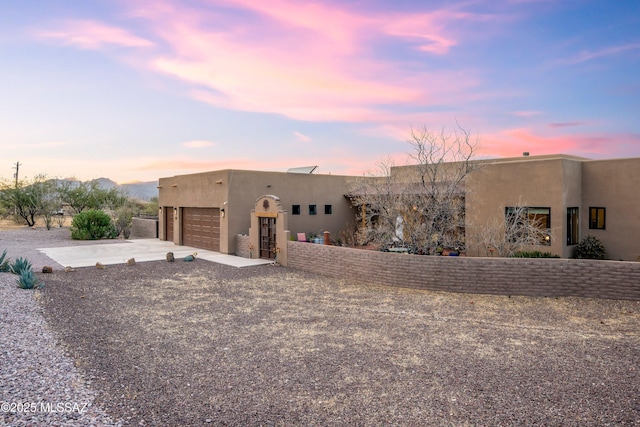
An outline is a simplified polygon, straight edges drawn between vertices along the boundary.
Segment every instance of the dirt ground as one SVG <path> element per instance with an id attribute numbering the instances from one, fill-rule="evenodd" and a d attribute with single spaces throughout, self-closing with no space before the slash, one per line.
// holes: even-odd
<path id="1" fill-rule="evenodd" d="M 80 369 L 99 393 L 99 403 L 113 416 L 130 425 L 186 426 L 191 425 L 267 426 L 492 425 L 604 426 L 640 424 L 640 306 L 639 302 L 566 298 L 557 299 L 451 294 L 376 286 L 319 277 L 282 267 L 266 266 L 239 269 L 199 260 L 193 263 L 148 262 L 130 266 L 109 266 L 103 270 L 84 268 L 71 273 L 60 271 L 42 277 L 46 284 L 41 299 L 46 317 Z"/>
<path id="2" fill-rule="evenodd" d="M 99 404 L 124 425 L 336 426 L 421 425 L 446 426 L 555 425 L 572 426 L 640 425 L 640 302 L 570 298 L 505 297 L 443 293 L 369 285 L 327 278 L 272 265 L 239 269 L 207 262 L 153 262 L 113 266 L 100 270 L 90 267 L 66 273 L 36 248 L 98 243 L 71 241 L 69 230 L 21 227 L 0 231 L 0 249 L 8 248 L 11 257 L 27 256 L 38 270 L 43 265 L 54 265 L 54 274 L 37 274 L 46 286 L 36 293 L 52 331 L 99 396 Z"/>

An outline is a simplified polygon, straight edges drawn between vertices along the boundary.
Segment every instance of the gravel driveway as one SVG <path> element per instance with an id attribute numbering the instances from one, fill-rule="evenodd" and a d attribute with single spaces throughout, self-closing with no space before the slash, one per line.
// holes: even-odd
<path id="1" fill-rule="evenodd" d="M 126 425 L 250 425 L 359 426 L 404 425 L 466 426 L 528 425 L 571 426 L 640 425 L 640 302 L 567 298 L 554 299 L 453 294 L 375 286 L 320 277 L 281 267 L 268 266 L 236 268 L 199 260 L 193 263 L 152 262 L 113 266 L 100 270 L 91 267 L 40 276 L 47 285 L 31 300 L 41 308 L 45 323 L 90 393 L 94 393 L 93 410 L 104 410 L 108 416 L 94 415 L 84 424 L 109 425 L 112 419 Z M 3 315 L 3 337 L 18 333 L 7 322 L 11 314 Z M 0 250 L 8 242 L 0 231 Z M 21 421 L 6 413 L 5 422 Z M 12 290 L 17 296 L 33 291 Z M 48 369 L 56 371 L 55 358 Z"/>

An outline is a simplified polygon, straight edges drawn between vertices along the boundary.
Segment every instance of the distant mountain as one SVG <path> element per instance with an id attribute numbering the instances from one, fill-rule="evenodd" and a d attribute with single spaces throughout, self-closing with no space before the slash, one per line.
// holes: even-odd
<path id="1" fill-rule="evenodd" d="M 119 185 L 119 187 L 125 190 L 130 197 L 132 197 L 144 200 L 149 200 L 154 197 L 158 197 L 159 194 L 158 189 L 158 181 L 150 181 L 148 182 L 139 182 L 123 184 Z"/>
<path id="2" fill-rule="evenodd" d="M 149 200 L 154 197 L 158 197 L 158 181 L 138 182 L 122 184 L 118 184 L 110 179 L 105 177 L 96 179 L 100 188 L 107 190 L 114 188 L 118 188 L 122 190 L 130 197 L 145 200 Z M 56 180 L 58 181 L 65 181 L 73 183 L 79 183 L 79 181 L 75 179 Z"/>

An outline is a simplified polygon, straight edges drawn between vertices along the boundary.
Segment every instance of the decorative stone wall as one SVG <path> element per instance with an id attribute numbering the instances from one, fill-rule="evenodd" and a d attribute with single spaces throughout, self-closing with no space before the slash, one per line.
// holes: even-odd
<path id="1" fill-rule="evenodd" d="M 548 297 L 567 296 L 613 299 L 640 300 L 640 262 L 605 261 L 566 259 L 490 258 L 468 257 L 434 257 L 373 251 L 289 241 L 287 250 L 288 254 L 287 266 L 302 270 L 360 281 L 392 286 L 452 292 L 505 295 L 519 295 Z"/>

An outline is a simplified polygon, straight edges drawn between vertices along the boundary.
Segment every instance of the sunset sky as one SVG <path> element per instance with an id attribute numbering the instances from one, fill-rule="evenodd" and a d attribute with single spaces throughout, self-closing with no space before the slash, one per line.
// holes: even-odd
<path id="1" fill-rule="evenodd" d="M 173 175 L 229 168 L 285 171 L 292 167 L 318 165 L 321 173 L 360 175 L 376 169 L 376 163 L 390 155 L 398 165 L 406 162 L 411 127 L 452 128 L 458 124 L 480 138 L 481 158 L 559 153 L 595 158 L 640 157 L 640 0 L 471 0 L 465 1 L 397 0 L 343 1 L 243 0 L 31 0 L 0 2 L 0 178 L 11 180 L 15 163 L 20 161 L 20 176 L 74 177 L 85 180 L 106 176 L 118 182 L 147 181 Z"/>

